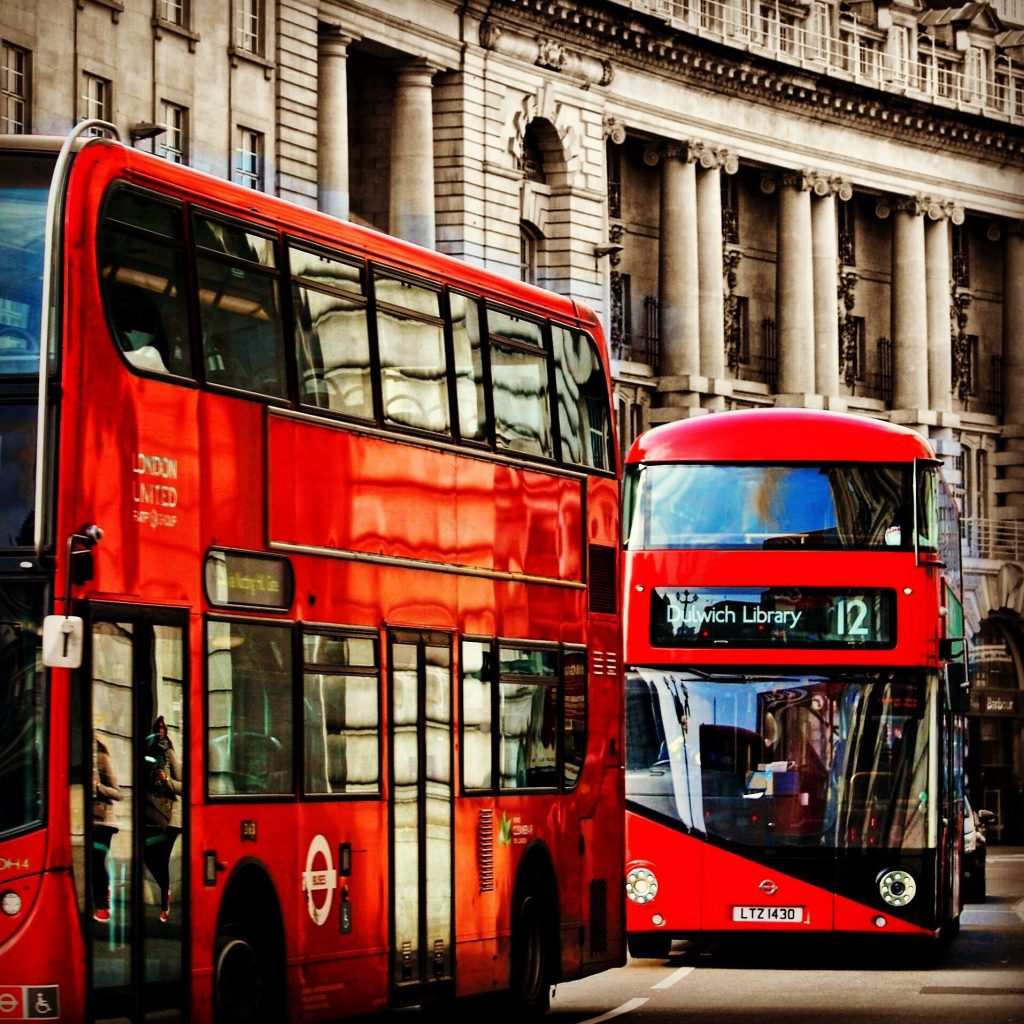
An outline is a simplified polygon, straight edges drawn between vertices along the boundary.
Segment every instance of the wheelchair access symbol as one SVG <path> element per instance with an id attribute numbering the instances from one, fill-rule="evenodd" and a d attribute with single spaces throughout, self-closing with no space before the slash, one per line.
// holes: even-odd
<path id="1" fill-rule="evenodd" d="M 60 1018 L 59 986 L 0 986 L 0 1021 L 46 1020 Z"/>

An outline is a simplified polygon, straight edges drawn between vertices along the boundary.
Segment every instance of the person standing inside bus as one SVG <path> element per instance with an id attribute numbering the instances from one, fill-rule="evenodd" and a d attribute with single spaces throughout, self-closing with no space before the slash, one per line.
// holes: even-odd
<path id="1" fill-rule="evenodd" d="M 165 923 L 169 918 L 171 899 L 169 863 L 174 844 L 180 829 L 173 824 L 175 803 L 182 790 L 180 765 L 162 715 L 156 718 L 146 744 L 147 792 L 145 815 L 145 831 L 144 862 L 160 889 L 161 901 L 160 921 Z"/>
<path id="2" fill-rule="evenodd" d="M 114 803 L 122 799 L 122 794 L 116 779 L 109 750 L 102 740 L 94 736 L 93 774 L 92 887 L 94 920 L 105 923 L 110 921 L 110 886 L 109 861 L 112 838 L 119 830 L 112 824 Z"/>

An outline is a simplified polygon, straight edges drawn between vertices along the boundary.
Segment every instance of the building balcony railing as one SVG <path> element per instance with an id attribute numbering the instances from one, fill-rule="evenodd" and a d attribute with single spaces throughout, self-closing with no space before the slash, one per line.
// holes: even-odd
<path id="1" fill-rule="evenodd" d="M 800 68 L 906 96 L 927 103 L 1015 123 L 1024 123 L 1024 64 L 1016 64 L 1007 57 L 986 51 L 986 72 L 967 71 L 964 57 L 924 36 L 912 41 L 909 35 L 902 36 L 903 51 L 879 29 L 850 19 L 841 21 L 838 37 L 822 30 L 809 18 L 799 22 L 791 12 L 811 7 L 796 0 L 781 3 L 776 0 L 616 0 L 624 6 L 662 18 L 676 28 Z M 903 26 L 891 31 L 907 32 Z"/>
<path id="2" fill-rule="evenodd" d="M 964 518 L 961 522 L 962 527 L 965 557 L 980 559 L 1024 562 L 1024 520 L 1000 520 L 985 518 Z"/>

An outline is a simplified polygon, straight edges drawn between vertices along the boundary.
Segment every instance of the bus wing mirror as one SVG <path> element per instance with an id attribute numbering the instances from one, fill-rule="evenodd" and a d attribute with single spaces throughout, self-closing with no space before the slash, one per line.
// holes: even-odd
<path id="1" fill-rule="evenodd" d="M 970 690 L 966 667 L 963 661 L 951 661 L 946 664 L 945 669 L 946 683 L 950 706 L 953 711 L 959 713 L 967 713 L 970 709 Z"/>
<path id="2" fill-rule="evenodd" d="M 45 667 L 76 669 L 81 666 L 84 642 L 84 626 L 83 619 L 77 616 L 49 615 L 43 619 L 43 663 Z"/>

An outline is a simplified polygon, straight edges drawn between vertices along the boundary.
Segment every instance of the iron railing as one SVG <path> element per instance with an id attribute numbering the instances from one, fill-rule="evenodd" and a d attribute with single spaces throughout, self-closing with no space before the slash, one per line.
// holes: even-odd
<path id="1" fill-rule="evenodd" d="M 964 518 L 961 522 L 965 557 L 972 558 L 1024 562 L 1024 513 L 1022 518 L 1018 520 L 999 520 L 987 518 Z"/>

